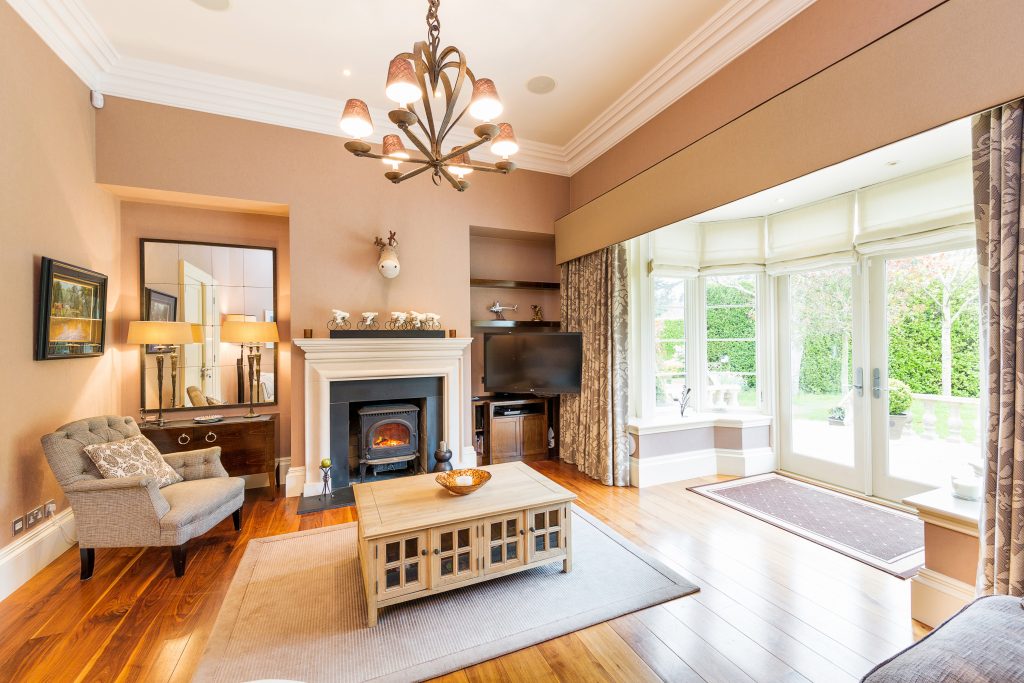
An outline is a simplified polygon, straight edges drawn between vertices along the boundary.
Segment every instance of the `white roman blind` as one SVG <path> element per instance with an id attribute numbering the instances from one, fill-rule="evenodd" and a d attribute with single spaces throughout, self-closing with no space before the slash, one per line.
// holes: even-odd
<path id="1" fill-rule="evenodd" d="M 700 224 L 702 241 L 700 264 L 701 268 L 716 266 L 764 263 L 764 217 L 705 223 Z"/>
<path id="2" fill-rule="evenodd" d="M 854 231 L 856 198 L 854 191 L 808 205 L 771 215 L 767 219 L 767 235 L 766 262 L 770 264 L 842 252 L 852 251 Z"/>

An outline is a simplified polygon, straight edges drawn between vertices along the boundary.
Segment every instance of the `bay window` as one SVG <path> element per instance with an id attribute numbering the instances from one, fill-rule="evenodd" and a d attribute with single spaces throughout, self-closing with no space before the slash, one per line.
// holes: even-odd
<path id="1" fill-rule="evenodd" d="M 687 383 L 687 364 L 686 360 L 687 342 L 686 326 L 687 322 L 686 305 L 688 279 L 679 277 L 652 276 L 651 281 L 653 302 L 654 382 L 656 408 L 672 407 Z"/>
<path id="2" fill-rule="evenodd" d="M 754 274 L 726 274 L 703 277 L 705 318 L 706 384 L 704 408 L 713 410 L 757 409 L 761 405 L 758 382 L 758 276 Z"/>

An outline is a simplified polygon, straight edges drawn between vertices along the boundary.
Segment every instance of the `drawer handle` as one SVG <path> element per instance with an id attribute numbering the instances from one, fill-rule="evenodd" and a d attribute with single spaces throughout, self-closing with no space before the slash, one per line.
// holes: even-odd
<path id="1" fill-rule="evenodd" d="M 435 555 L 439 555 L 440 554 L 440 550 L 437 548 L 435 548 L 433 552 L 434 552 Z"/>
<path id="2" fill-rule="evenodd" d="M 209 443 L 215 442 L 218 438 L 217 434 L 211 431 L 205 435 L 204 440 Z"/>
<path id="3" fill-rule="evenodd" d="M 422 556 L 426 556 L 428 555 L 428 551 L 425 549 L 423 549 L 421 553 Z"/>
<path id="4" fill-rule="evenodd" d="M 525 535 L 525 531 L 522 529 L 519 530 L 520 535 Z M 532 529 L 531 530 L 532 532 Z"/>
<path id="5" fill-rule="evenodd" d="M 182 433 L 177 439 L 178 445 L 186 445 L 191 442 L 191 438 L 189 435 Z"/>
<path id="6" fill-rule="evenodd" d="M 529 526 L 529 531 L 532 533 L 536 532 L 535 531 L 535 529 L 532 525 L 530 528 Z"/>

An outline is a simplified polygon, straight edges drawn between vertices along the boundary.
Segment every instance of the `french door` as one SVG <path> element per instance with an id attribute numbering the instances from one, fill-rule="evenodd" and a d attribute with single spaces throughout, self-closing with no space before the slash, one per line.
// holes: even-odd
<path id="1" fill-rule="evenodd" d="M 967 469 L 970 462 L 980 460 L 980 324 L 974 249 L 969 247 L 927 251 L 921 249 L 884 252 L 865 257 L 859 264 L 793 273 L 778 278 L 780 326 L 779 355 L 779 446 L 782 469 L 844 488 L 896 501 L 922 491 L 949 485 L 950 476 Z"/>

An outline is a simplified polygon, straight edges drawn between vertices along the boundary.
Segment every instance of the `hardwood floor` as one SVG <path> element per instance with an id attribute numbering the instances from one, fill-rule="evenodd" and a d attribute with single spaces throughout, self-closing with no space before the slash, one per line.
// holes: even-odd
<path id="1" fill-rule="evenodd" d="M 909 583 L 685 490 L 695 480 L 640 490 L 607 488 L 579 474 L 573 467 L 545 460 L 532 466 L 579 494 L 579 504 L 702 587 L 699 593 L 588 628 L 442 677 L 440 681 L 466 683 L 476 681 L 855 681 L 873 665 L 927 632 L 909 617 Z M 190 545 L 186 577 L 175 580 L 166 549 L 97 551 L 94 579 L 80 583 L 77 549 L 71 549 L 0 604 L 0 681 L 187 681 L 194 671 L 233 573 L 249 539 L 354 521 L 353 507 L 298 517 L 295 498 L 276 498 L 250 491 L 242 532 L 234 533 L 230 518 Z"/>

